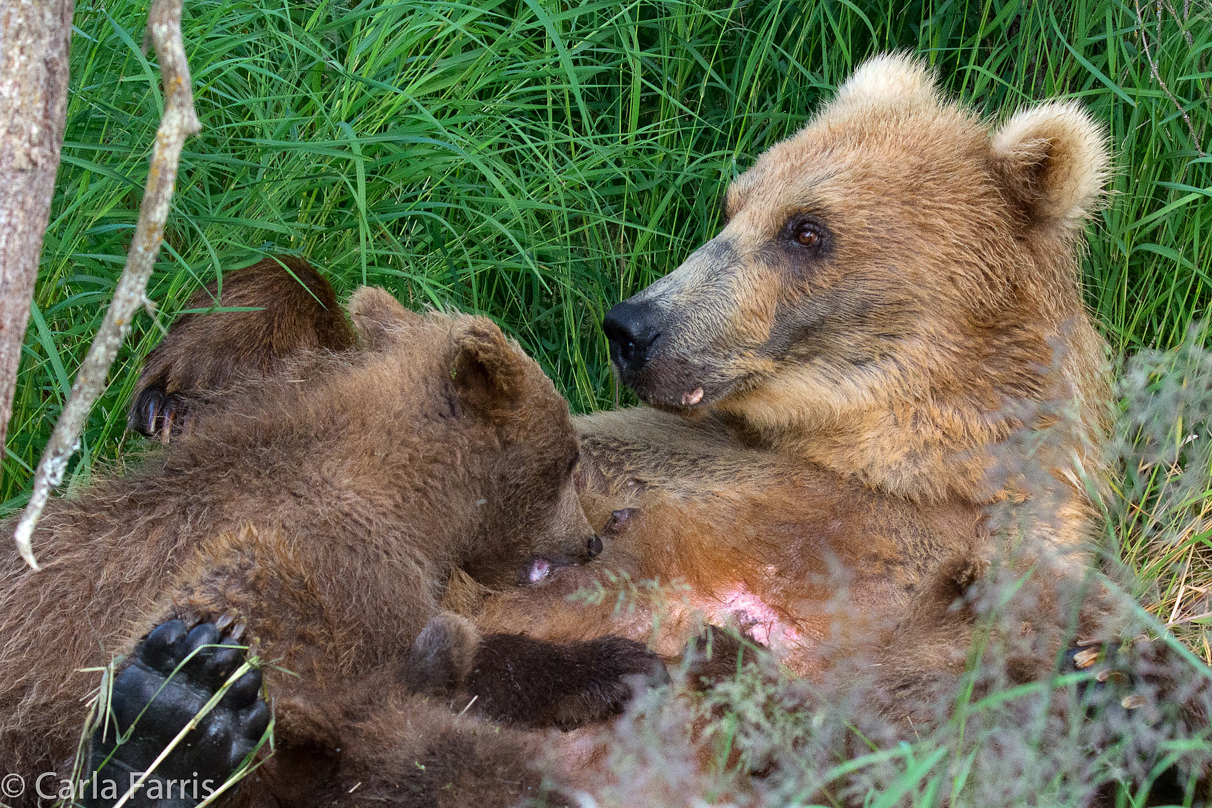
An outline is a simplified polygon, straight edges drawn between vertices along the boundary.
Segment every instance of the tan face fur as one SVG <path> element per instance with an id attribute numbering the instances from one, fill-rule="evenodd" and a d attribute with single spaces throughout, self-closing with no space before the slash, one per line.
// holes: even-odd
<path id="1" fill-rule="evenodd" d="M 1082 306 L 1077 279 L 1081 223 L 1097 203 L 1108 164 L 1101 131 L 1076 105 L 1055 103 L 1020 112 L 993 134 L 974 114 L 940 96 L 926 67 L 911 58 L 891 54 L 866 62 L 802 131 L 769 150 L 727 190 L 725 228 L 674 271 L 613 310 L 605 325 L 620 378 L 652 406 L 689 413 L 717 410 L 774 439 L 818 435 L 843 422 L 888 431 L 899 418 L 914 417 L 959 448 L 973 432 L 985 433 L 976 442 L 1005 436 L 999 413 L 1015 400 L 1042 398 L 1057 337 L 1070 344 L 1064 372 L 1079 393 L 1092 382 L 1099 346 Z M 926 412 L 925 402 L 945 412 Z"/>

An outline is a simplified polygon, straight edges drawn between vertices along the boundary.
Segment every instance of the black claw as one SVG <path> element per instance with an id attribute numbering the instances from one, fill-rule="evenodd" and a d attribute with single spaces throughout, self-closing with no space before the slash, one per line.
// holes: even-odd
<path id="1" fill-rule="evenodd" d="M 184 407 L 178 398 L 174 396 L 167 396 L 164 401 L 161 421 L 156 431 L 166 443 L 170 437 L 180 431 L 179 422 L 184 414 Z"/>
<path id="2" fill-rule="evenodd" d="M 129 409 L 128 418 L 128 429 L 135 431 L 145 436 L 153 436 L 163 399 L 163 394 L 158 390 L 151 387 L 141 391 Z"/>
<path id="3" fill-rule="evenodd" d="M 127 428 L 145 436 L 167 441 L 171 436 L 181 432 L 188 409 L 186 400 L 177 394 L 166 393 L 162 388 L 154 386 L 143 389 L 129 408 Z"/>

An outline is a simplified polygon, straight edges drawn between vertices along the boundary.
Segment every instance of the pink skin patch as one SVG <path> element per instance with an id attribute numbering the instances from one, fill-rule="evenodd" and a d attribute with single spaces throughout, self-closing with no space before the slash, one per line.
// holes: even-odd
<path id="1" fill-rule="evenodd" d="M 698 404 L 702 399 L 704 395 L 704 390 L 701 388 L 697 388 L 693 391 L 687 392 L 682 395 L 682 406 L 692 406 Z"/>
<path id="2" fill-rule="evenodd" d="M 551 566 L 549 561 L 545 559 L 536 559 L 530 566 L 528 577 L 530 583 L 537 583 L 547 578 L 551 571 Z"/>
<path id="3" fill-rule="evenodd" d="M 789 645 L 799 645 L 802 639 L 798 630 L 782 622 L 777 612 L 749 589 L 744 583 L 739 583 L 720 594 L 718 599 L 694 604 L 706 613 L 708 620 L 713 623 L 722 624 L 732 618 L 759 643 L 774 649 Z"/>

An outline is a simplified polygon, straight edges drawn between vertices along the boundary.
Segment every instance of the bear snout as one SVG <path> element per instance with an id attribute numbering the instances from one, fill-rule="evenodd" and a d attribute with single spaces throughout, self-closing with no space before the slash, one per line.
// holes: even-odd
<path id="1" fill-rule="evenodd" d="M 603 331 L 609 342 L 611 359 L 621 374 L 637 373 L 646 365 L 661 335 L 659 328 L 661 312 L 651 303 L 630 298 L 614 306 L 607 314 L 603 321 Z"/>
<path id="2" fill-rule="evenodd" d="M 587 546 L 588 557 L 591 559 L 595 558 L 601 554 L 604 548 L 603 542 L 599 536 L 595 534 L 588 539 Z"/>

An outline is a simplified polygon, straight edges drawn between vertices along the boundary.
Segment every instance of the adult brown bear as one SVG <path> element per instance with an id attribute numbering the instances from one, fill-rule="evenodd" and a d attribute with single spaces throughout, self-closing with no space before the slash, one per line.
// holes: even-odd
<path id="1" fill-rule="evenodd" d="M 645 640 L 652 629 L 651 614 L 569 603 L 566 596 L 612 568 L 638 579 L 683 580 L 691 596 L 660 621 L 659 651 L 676 655 L 698 625 L 691 612 L 739 624 L 801 674 L 856 663 L 876 676 L 889 718 L 933 717 L 934 693 L 952 688 L 966 662 L 973 621 L 952 607 L 987 568 L 998 547 L 989 508 L 1008 501 L 1030 506 L 1041 487 L 1024 464 L 1040 468 L 1048 498 L 1027 529 L 1040 607 L 1023 631 L 1038 635 L 1014 670 L 1023 679 L 1050 670 L 1071 627 L 1049 584 L 1082 573 L 1093 516 L 1084 481 L 1099 478 L 1106 388 L 1104 349 L 1080 297 L 1079 264 L 1084 222 L 1098 204 L 1109 160 L 1103 133 L 1075 104 L 1049 103 L 1017 113 L 992 133 L 976 114 L 941 96 L 927 68 L 907 56 L 882 56 L 865 63 L 801 132 L 771 149 L 727 191 L 725 228 L 673 273 L 611 311 L 605 324 L 618 374 L 649 406 L 576 418 L 582 444 L 578 484 L 588 517 L 608 538 L 599 568 L 564 568 L 526 591 L 488 591 L 453 580 L 445 596 L 486 631 L 522 631 L 546 640 L 580 640 L 609 632 Z M 176 328 L 149 359 L 131 422 L 146 432 L 170 434 L 189 422 L 164 418 L 165 401 L 195 407 L 223 390 L 183 360 L 202 352 L 243 356 L 254 332 L 212 325 L 197 335 Z M 228 280 L 236 285 L 295 284 L 272 263 Z M 1064 425 L 1032 455 L 1012 435 Z M 333 331 L 330 311 L 317 311 L 309 329 Z M 1102 607 L 1095 604 L 1076 627 L 1092 631 Z M 235 366 L 223 372 L 256 375 L 256 367 Z"/>

